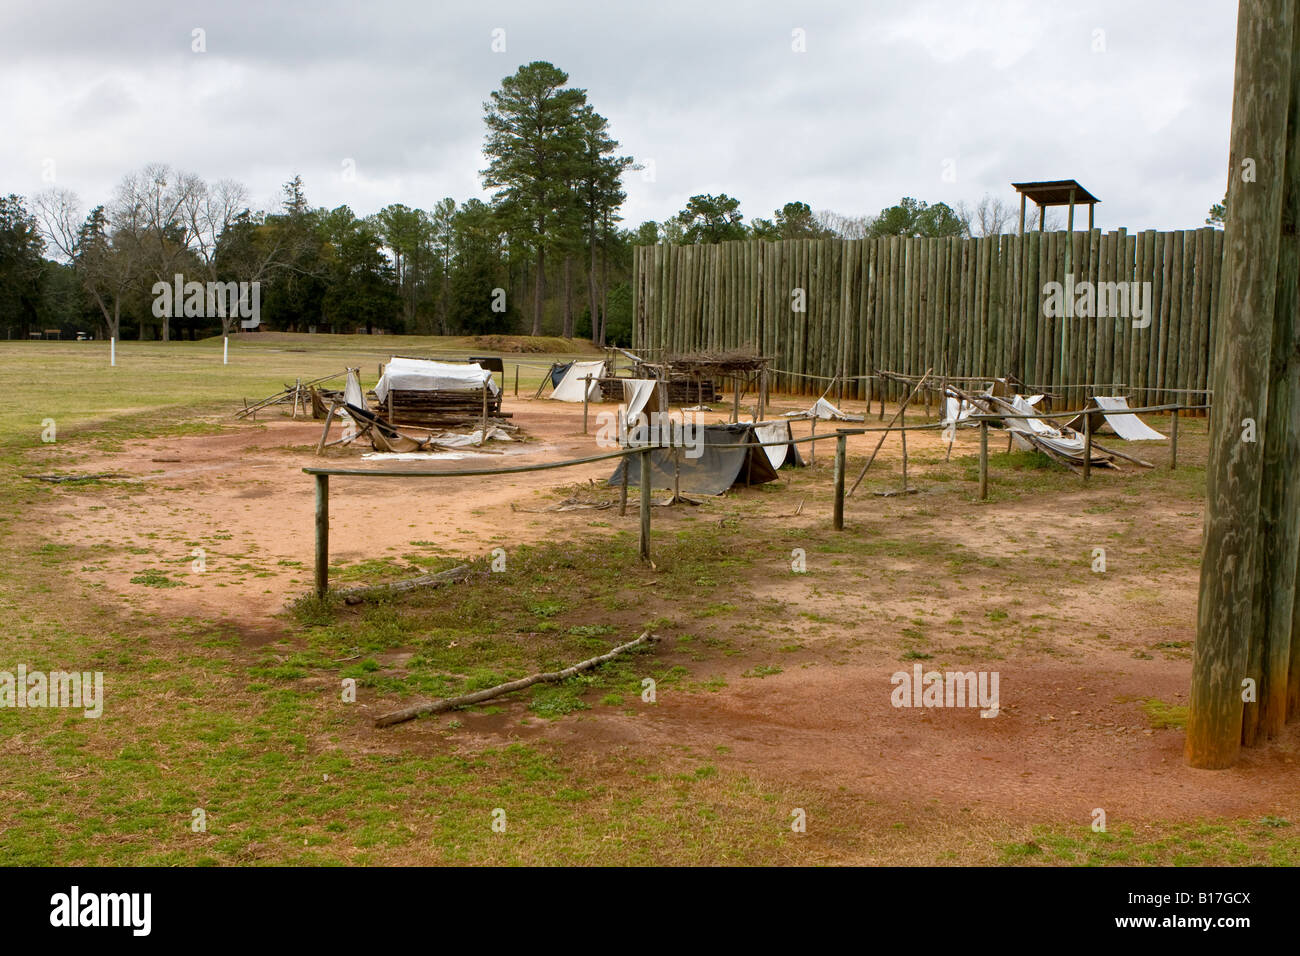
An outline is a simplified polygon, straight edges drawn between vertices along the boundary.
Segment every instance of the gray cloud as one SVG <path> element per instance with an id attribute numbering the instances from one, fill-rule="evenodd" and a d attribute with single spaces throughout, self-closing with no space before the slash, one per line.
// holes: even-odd
<path id="1" fill-rule="evenodd" d="M 1100 196 L 1099 226 L 1197 227 L 1225 185 L 1235 31 L 1234 5 L 1215 0 L 1138 4 L 1125 0 L 1067 3 L 1015 0 L 843 3 L 476 3 L 452 9 L 430 2 L 264 4 L 250 0 L 204 3 L 144 1 L 131 4 L 43 3 L 0 13 L 0 82 L 10 94 L 0 105 L 0 190 L 31 194 L 48 185 L 41 173 L 52 158 L 59 185 L 77 190 L 86 202 L 103 201 L 124 172 L 157 159 L 212 178 L 236 178 L 266 202 L 294 172 L 304 176 L 311 202 L 369 213 L 392 201 L 428 207 L 443 196 L 481 196 L 482 103 L 505 75 L 532 59 L 550 59 L 588 92 L 630 155 L 654 161 L 655 180 L 629 173 L 627 222 L 667 218 L 694 193 L 727 191 L 753 219 L 793 199 L 845 213 L 872 213 L 908 194 L 930 201 L 976 201 L 985 191 L 1013 200 L 1008 182 L 1074 176 Z M 491 52 L 493 29 L 505 29 L 506 53 Z M 191 52 L 194 29 L 204 29 L 207 53 Z M 795 29 L 805 31 L 806 53 L 791 49 Z M 346 160 L 355 162 L 355 181 L 342 176 Z M 948 161 L 956 181 L 942 178 Z"/>

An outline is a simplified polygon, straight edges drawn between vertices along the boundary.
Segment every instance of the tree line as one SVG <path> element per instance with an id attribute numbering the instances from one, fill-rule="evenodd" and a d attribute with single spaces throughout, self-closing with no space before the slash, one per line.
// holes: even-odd
<path id="1" fill-rule="evenodd" d="M 940 236 L 988 235 L 1016 228 L 1016 210 L 987 195 L 974 209 L 906 198 L 872 216 L 841 215 L 796 201 L 746 223 L 738 200 L 725 194 L 692 196 L 677 216 L 629 229 L 621 227 L 625 174 L 640 168 L 611 135 L 608 122 L 559 68 L 541 61 L 519 67 L 484 104 L 486 166 L 480 174 L 491 201 L 442 199 L 430 211 L 395 203 L 363 217 L 344 204 L 333 209 L 311 206 L 299 175 L 285 183 L 276 209 L 255 210 L 242 183 L 207 180 L 158 162 L 127 174 L 107 201 L 87 209 L 73 192 L 51 188 L 27 200 L 14 194 L 0 199 L 0 320 L 11 338 L 47 328 L 166 340 L 229 333 L 239 326 L 235 316 L 156 313 L 155 283 L 171 283 L 176 273 L 197 282 L 259 282 L 261 329 L 442 334 L 522 333 L 588 337 L 594 344 L 631 344 L 631 247 L 651 243 L 711 243 L 738 239 L 857 238 L 887 235 Z"/>

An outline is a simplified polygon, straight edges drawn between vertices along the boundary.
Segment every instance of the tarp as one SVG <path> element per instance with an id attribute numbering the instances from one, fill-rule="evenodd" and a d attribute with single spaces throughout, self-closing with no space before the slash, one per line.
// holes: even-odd
<path id="1" fill-rule="evenodd" d="M 778 475 L 764 449 L 757 445 L 756 428 L 751 422 L 700 426 L 694 437 L 702 442 L 700 457 L 688 458 L 686 448 L 657 448 L 650 453 L 652 488 L 669 489 L 674 488 L 674 458 L 680 469 L 680 491 L 687 494 L 720 495 L 736 484 L 760 484 L 776 480 Z M 640 462 L 630 457 L 622 459 L 608 483 L 612 486 L 620 486 L 627 468 L 629 487 L 639 487 Z M 672 441 L 679 444 L 682 440 L 679 423 L 673 423 Z M 646 434 L 647 429 L 639 428 L 629 436 L 632 445 Z M 723 448 L 714 446 L 743 444 L 749 447 Z"/>
<path id="2" fill-rule="evenodd" d="M 600 382 L 596 380 L 604 375 L 604 361 L 575 361 L 569 366 L 559 384 L 554 387 L 551 398 L 568 402 L 583 402 L 584 380 L 589 374 L 592 379 L 588 393 L 588 402 L 601 402 Z"/>
<path id="3" fill-rule="evenodd" d="M 384 402 L 390 389 L 421 391 L 478 391 L 486 386 L 494 396 L 500 392 L 491 372 L 476 364 L 464 363 L 445 363 L 428 360 L 392 357 L 385 367 L 383 375 L 374 390 L 379 402 Z"/>
<path id="4" fill-rule="evenodd" d="M 1093 396 L 1091 400 L 1096 407 L 1085 412 L 1069 422 L 1070 427 L 1080 431 L 1083 427 L 1083 415 L 1087 414 L 1091 421 L 1091 429 L 1095 433 L 1105 424 L 1110 426 L 1111 430 L 1122 439 L 1128 441 L 1165 441 L 1165 436 L 1148 426 L 1135 414 L 1125 412 L 1129 407 L 1126 398 L 1118 396 Z"/>
<path id="5" fill-rule="evenodd" d="M 791 417 L 799 417 L 816 418 L 820 420 L 830 420 L 854 422 L 861 422 L 865 420 L 865 416 L 846 413 L 824 398 L 820 398 L 810 409 L 802 412 L 790 412 L 785 414 Z"/>

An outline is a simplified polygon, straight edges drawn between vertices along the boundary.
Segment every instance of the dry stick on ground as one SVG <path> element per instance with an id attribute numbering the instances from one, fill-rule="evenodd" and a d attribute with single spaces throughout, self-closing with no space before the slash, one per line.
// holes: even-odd
<path id="1" fill-rule="evenodd" d="M 461 565 L 446 571 L 385 584 L 362 586 L 338 590 L 333 593 L 343 597 L 348 602 L 358 601 L 369 594 L 402 592 L 424 587 L 436 587 L 468 577 L 471 571 L 471 565 Z"/>
<path id="2" fill-rule="evenodd" d="M 1154 464 L 1100 444 L 1094 438 L 1092 442 L 1092 449 L 1103 453 L 1112 455 L 1129 461 L 1142 467 L 1149 468 L 1155 468 Z"/>
<path id="3" fill-rule="evenodd" d="M 469 694 L 437 701 L 428 701 L 400 710 L 381 715 L 375 719 L 375 726 L 381 728 L 410 720 L 425 714 L 439 713 L 473 704 L 544 682 L 557 682 L 609 661 L 631 649 L 656 639 L 646 630 L 635 640 L 619 646 L 606 653 L 571 666 L 561 671 L 536 674 Z"/>
<path id="4" fill-rule="evenodd" d="M 904 413 L 909 403 L 923 385 L 930 374 L 934 370 L 930 369 L 921 377 L 917 384 L 905 398 L 884 432 L 881 436 L 869 459 L 851 488 L 845 496 L 850 497 L 862 481 L 882 446 L 890 431 L 898 420 Z"/>

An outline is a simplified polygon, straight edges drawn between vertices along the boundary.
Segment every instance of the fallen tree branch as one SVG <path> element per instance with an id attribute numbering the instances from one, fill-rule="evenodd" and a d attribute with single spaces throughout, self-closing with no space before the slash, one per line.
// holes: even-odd
<path id="1" fill-rule="evenodd" d="M 631 649 L 656 639 L 647 631 L 632 641 L 619 646 L 604 654 L 581 662 L 558 672 L 540 673 L 465 695 L 436 701 L 428 701 L 376 717 L 374 725 L 379 728 L 391 726 L 427 714 L 439 713 L 477 703 L 543 682 L 557 682 L 604 663 Z"/>
<path id="2" fill-rule="evenodd" d="M 29 474 L 23 476 L 27 478 L 52 483 L 82 482 L 97 481 L 110 479 L 124 478 L 128 476 L 113 473 L 96 473 L 92 474 L 68 474 L 64 475 L 52 474 Z"/>
<path id="3" fill-rule="evenodd" d="M 359 603 L 361 599 L 371 594 L 404 592 L 424 587 L 437 587 L 444 584 L 462 580 L 470 575 L 472 569 L 470 565 L 461 565 L 446 571 L 390 583 L 374 585 L 369 585 L 335 590 L 335 594 L 342 596 L 347 603 Z"/>

